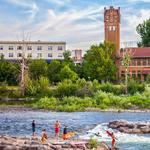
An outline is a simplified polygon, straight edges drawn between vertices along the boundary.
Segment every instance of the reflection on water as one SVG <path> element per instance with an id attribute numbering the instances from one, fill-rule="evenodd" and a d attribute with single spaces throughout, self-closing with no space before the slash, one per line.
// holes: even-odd
<path id="1" fill-rule="evenodd" d="M 53 136 L 54 132 L 53 127 L 54 127 L 54 123 L 56 120 L 60 120 L 62 125 L 62 129 L 67 124 L 70 129 L 78 132 L 79 136 L 86 138 L 87 138 L 92 135 L 86 133 L 86 131 L 97 132 L 97 130 L 99 130 L 103 133 L 100 133 L 104 136 L 98 140 L 106 141 L 110 144 L 110 139 L 106 136 L 103 130 L 107 129 L 106 123 L 113 120 L 118 120 L 122 119 L 130 121 L 146 121 L 150 120 L 150 113 L 127 113 L 129 112 L 124 113 L 102 112 L 77 112 L 71 113 L 51 112 L 29 111 L 25 112 L 26 111 L 16 111 L 12 112 L 6 112 L 0 113 L 0 134 L 18 135 L 29 136 L 31 135 L 31 126 L 32 120 L 36 120 L 36 131 L 39 136 L 42 128 L 46 128 L 47 132 L 48 132 L 49 136 Z M 125 149 L 132 150 L 146 150 L 150 149 L 150 135 L 133 135 L 123 134 L 118 132 L 116 133 L 118 140 L 118 146 L 119 146 Z"/>

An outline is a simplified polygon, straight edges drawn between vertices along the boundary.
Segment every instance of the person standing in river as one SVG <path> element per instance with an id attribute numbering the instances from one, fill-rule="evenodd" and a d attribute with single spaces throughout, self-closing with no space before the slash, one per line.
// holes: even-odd
<path id="1" fill-rule="evenodd" d="M 59 121 L 57 120 L 55 123 L 54 128 L 55 132 L 55 136 L 58 140 L 60 130 L 60 126 L 61 126 Z"/>
<path id="2" fill-rule="evenodd" d="M 33 120 L 32 123 L 32 136 L 35 137 L 35 120 Z"/>

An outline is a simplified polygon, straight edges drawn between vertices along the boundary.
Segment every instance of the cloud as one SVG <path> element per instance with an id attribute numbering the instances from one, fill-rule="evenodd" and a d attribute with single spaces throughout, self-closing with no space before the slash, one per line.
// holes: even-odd
<path id="1" fill-rule="evenodd" d="M 57 5 L 62 6 L 66 4 L 71 2 L 71 0 L 45 0 L 51 3 L 53 3 Z"/>
<path id="2" fill-rule="evenodd" d="M 39 8 L 36 3 L 31 1 L 31 0 L 30 1 L 24 0 L 5 0 L 8 2 L 14 5 L 16 5 L 22 7 L 23 7 L 23 12 L 28 15 L 29 15 L 28 18 L 28 22 L 32 22 L 37 13 L 38 13 L 39 9 Z"/>
<path id="3" fill-rule="evenodd" d="M 78 0 L 76 0 L 75 6 L 73 0 L 43 0 L 42 2 L 35 0 L 7 0 L 10 4 L 21 7 L 23 12 L 23 17 L 18 17 L 21 14 L 16 15 L 18 18 L 13 19 L 9 19 L 9 24 L 6 20 L 7 17 L 3 17 L 1 10 L 0 11 L 0 30 L 1 34 L 0 39 L 17 37 L 18 33 L 23 31 L 27 32 L 31 34 L 31 39 L 34 40 L 61 41 L 66 41 L 68 49 L 73 49 L 77 48 L 88 49 L 90 45 L 94 43 L 98 43 L 104 40 L 104 21 L 103 23 L 104 4 L 101 2 L 98 3 L 94 0 L 89 3 L 86 0 L 86 4 Z M 126 3 L 115 3 L 119 6 L 124 6 L 121 9 L 121 42 L 128 41 L 136 41 L 140 39 L 136 32 L 136 26 L 144 20 L 149 18 L 150 11 L 149 7 L 144 9 L 140 5 L 136 5 L 133 3 L 129 3 L 127 2 L 143 1 L 141 0 L 126 0 Z M 11 15 L 9 18 L 13 18 Z M 16 40 L 16 38 L 13 39 Z"/>
<path id="4" fill-rule="evenodd" d="M 150 3 L 150 0 L 126 0 L 129 2 L 145 2 Z"/>

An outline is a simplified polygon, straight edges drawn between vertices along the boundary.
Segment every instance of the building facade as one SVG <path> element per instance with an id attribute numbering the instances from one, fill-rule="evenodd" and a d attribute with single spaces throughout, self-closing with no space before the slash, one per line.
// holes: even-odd
<path id="1" fill-rule="evenodd" d="M 122 62 L 123 54 L 124 53 L 129 52 L 131 58 L 131 62 L 129 68 L 129 70 L 128 70 L 130 78 L 139 79 L 137 80 L 145 81 L 148 74 L 150 74 L 150 47 L 145 47 L 143 48 L 127 48 L 123 49 L 120 53 L 120 57 L 119 61 L 120 60 L 118 65 L 119 71 L 119 77 L 120 79 L 124 78 L 125 74 L 125 67 L 124 67 Z"/>
<path id="2" fill-rule="evenodd" d="M 3 55 L 5 60 L 17 60 L 22 59 L 23 55 L 26 58 L 35 59 L 39 59 L 52 60 L 56 59 L 61 60 L 63 59 L 63 54 L 66 49 L 66 42 L 58 42 L 40 41 L 0 41 L 0 55 Z"/>
<path id="3" fill-rule="evenodd" d="M 130 78 L 133 78 L 138 79 L 142 81 L 146 80 L 147 75 L 150 74 L 150 47 L 138 48 L 139 47 L 132 48 L 134 47 L 126 47 L 122 49 L 120 49 L 120 21 L 121 17 L 120 12 L 120 8 L 116 9 L 113 7 L 111 5 L 109 9 L 104 8 L 104 23 L 105 37 L 105 41 L 109 41 L 115 44 L 116 45 L 116 49 L 115 53 L 116 57 L 117 58 L 116 63 L 118 70 L 118 71 L 117 75 L 119 79 L 124 79 L 125 75 L 125 68 L 122 62 L 124 55 L 124 53 L 129 52 L 130 52 L 131 62 L 129 67 L 128 70 Z"/>
<path id="4" fill-rule="evenodd" d="M 105 37 L 105 41 L 108 41 L 114 43 L 116 47 L 116 51 L 115 53 L 118 57 L 120 50 L 120 8 L 115 9 L 113 6 L 109 6 L 111 7 L 108 9 L 104 8 L 104 29 Z"/>
<path id="5" fill-rule="evenodd" d="M 75 64 L 81 64 L 83 60 L 82 54 L 82 50 L 80 49 L 75 49 L 77 50 L 72 50 L 72 52 L 71 56 Z"/>

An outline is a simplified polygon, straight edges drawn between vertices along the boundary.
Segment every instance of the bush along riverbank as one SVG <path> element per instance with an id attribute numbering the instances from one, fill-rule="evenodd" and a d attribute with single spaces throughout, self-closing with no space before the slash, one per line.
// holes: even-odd
<path id="1" fill-rule="evenodd" d="M 131 81 L 128 86 L 128 90 L 129 94 L 125 94 L 125 89 L 124 85 L 115 85 L 108 83 L 104 84 L 100 84 L 97 80 L 91 81 L 87 81 L 83 79 L 79 79 L 74 82 L 70 80 L 65 80 L 59 83 L 55 86 L 50 86 L 47 80 L 43 76 L 38 82 L 32 83 L 34 82 L 29 82 L 28 87 L 26 91 L 26 95 L 24 96 L 25 100 L 11 101 L 0 101 L 1 106 L 8 105 L 23 106 L 41 109 L 47 109 L 57 111 L 66 111 L 70 112 L 75 111 L 84 111 L 90 108 L 101 109 L 118 109 L 116 110 L 125 109 L 131 109 L 135 110 L 140 109 L 150 109 L 150 84 L 139 84 L 134 81 Z M 0 96 L 1 100 L 8 98 L 16 98 L 21 97 L 18 87 L 14 87 L 0 86 Z"/>

